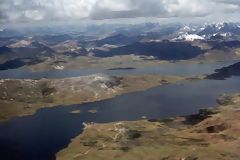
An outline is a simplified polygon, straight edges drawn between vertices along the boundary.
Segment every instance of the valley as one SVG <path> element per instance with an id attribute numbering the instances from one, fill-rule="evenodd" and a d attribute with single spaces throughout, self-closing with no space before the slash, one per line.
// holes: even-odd
<path id="1" fill-rule="evenodd" d="M 157 159 L 166 160 L 216 160 L 237 160 L 240 156 L 238 152 L 240 130 L 239 108 L 240 100 L 239 96 L 240 90 L 239 80 L 240 70 L 239 64 L 240 58 L 240 23 L 203 23 L 195 24 L 171 23 L 167 24 L 153 23 L 129 24 L 87 24 L 82 26 L 34 27 L 11 27 L 0 30 L 0 155 L 0 159 L 9 160 L 72 160 L 84 159 L 97 160 L 127 159 L 131 160 L 140 159 L 153 160 Z"/>

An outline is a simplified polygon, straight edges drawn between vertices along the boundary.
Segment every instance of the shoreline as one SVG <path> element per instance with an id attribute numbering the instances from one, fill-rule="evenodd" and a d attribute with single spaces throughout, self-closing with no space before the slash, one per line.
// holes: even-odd
<path id="1" fill-rule="evenodd" d="M 124 159 L 129 159 L 133 160 L 141 158 L 150 159 L 165 159 L 163 158 L 174 159 L 188 158 L 197 159 L 225 159 L 236 160 L 236 158 L 240 156 L 236 148 L 240 147 L 239 143 L 240 129 L 239 131 L 240 123 L 240 107 L 240 94 L 235 94 L 230 96 L 224 95 L 217 100 L 219 105 L 218 107 L 213 109 L 209 108 L 200 110 L 198 114 L 188 116 L 171 118 L 163 120 L 159 119 L 132 121 L 105 123 L 101 124 L 93 123 L 85 124 L 85 129 L 80 135 L 71 140 L 71 142 L 68 147 L 60 151 L 56 154 L 57 160 L 74 159 Z M 141 154 L 151 150 L 152 155 Z M 230 148 L 221 148 L 225 145 Z M 194 150 L 190 148 L 195 148 Z"/>
<path id="2" fill-rule="evenodd" d="M 170 83 L 174 83 L 187 80 L 187 77 L 171 76 L 151 75 L 133 76 L 129 75 L 121 76 L 110 76 L 102 74 L 96 74 L 89 76 L 83 76 L 71 78 L 57 79 L 26 80 L 15 79 L 11 79 L 1 80 L 0 87 L 0 102 L 1 108 L 0 121 L 6 121 L 14 117 L 18 116 L 22 116 L 34 114 L 39 108 L 53 107 L 61 105 L 69 105 L 87 103 L 113 98 L 116 96 L 132 92 L 142 91 L 159 86 L 163 84 Z"/>

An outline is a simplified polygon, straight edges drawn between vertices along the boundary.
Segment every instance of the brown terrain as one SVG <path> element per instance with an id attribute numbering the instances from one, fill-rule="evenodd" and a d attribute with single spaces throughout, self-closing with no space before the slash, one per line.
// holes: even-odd
<path id="1" fill-rule="evenodd" d="M 135 121 L 131 122 L 117 122 L 105 124 L 97 124 L 93 123 L 85 124 L 85 131 L 77 137 L 73 139 L 67 148 L 56 154 L 58 160 L 132 160 L 238 160 L 240 156 L 240 94 L 230 96 L 224 95 L 218 99 L 219 107 L 212 109 L 204 109 L 199 112 L 199 114 L 183 117 L 179 117 L 163 120 L 156 119 Z"/>
<path id="2" fill-rule="evenodd" d="M 102 74 L 97 74 L 95 75 L 85 76 L 79 77 L 60 79 L 51 79 L 31 80 L 23 79 L 25 80 L 15 79 L 4 79 L 0 80 L 0 121 L 7 120 L 13 117 L 18 116 L 32 114 L 38 109 L 46 107 L 51 107 L 61 105 L 82 104 L 80 103 L 88 102 L 97 101 L 113 97 L 124 93 L 138 91 L 143 90 L 154 87 L 166 83 L 174 83 L 178 81 L 184 80 L 186 78 L 174 76 L 148 75 L 138 76 L 109 76 Z"/>
<path id="3" fill-rule="evenodd" d="M 170 62 L 159 60 L 151 59 L 147 57 L 142 56 L 142 57 L 134 55 L 124 55 L 122 56 L 118 56 L 102 58 L 88 56 L 70 57 L 62 56 L 58 56 L 57 60 L 53 59 L 54 58 L 49 58 L 41 63 L 25 66 L 27 68 L 35 72 L 51 70 L 57 69 L 60 70 L 67 69 L 65 70 L 74 69 L 109 69 L 119 67 L 136 67 L 134 68 L 143 67 L 154 66 L 158 66 L 162 64 L 168 63 Z"/>

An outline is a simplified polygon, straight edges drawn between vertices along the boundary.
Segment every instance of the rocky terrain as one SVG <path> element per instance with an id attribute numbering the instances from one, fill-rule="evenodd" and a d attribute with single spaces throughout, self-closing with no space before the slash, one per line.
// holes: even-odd
<path id="1" fill-rule="evenodd" d="M 130 44 L 126 46 L 114 47 L 107 50 L 101 50 L 97 47 L 89 51 L 88 55 L 73 56 L 57 55 L 55 58 L 51 57 L 41 61 L 38 63 L 26 64 L 25 67 L 29 68 L 34 71 L 42 71 L 60 68 L 65 69 L 93 68 L 101 68 L 106 69 L 120 67 L 137 67 L 158 66 L 159 64 L 183 61 L 186 63 L 196 62 L 194 63 L 205 62 L 225 61 L 232 60 L 240 60 L 240 42 L 236 41 L 223 42 L 213 41 L 176 42 L 170 41 L 161 41 L 153 42 L 145 42 Z M 58 68 L 55 66 L 59 66 Z"/>
<path id="2" fill-rule="evenodd" d="M 118 122 L 103 124 L 89 123 L 85 124 L 85 129 L 83 133 L 77 137 L 73 139 L 67 148 L 56 154 L 58 160 L 83 160 L 87 159 L 108 160 L 114 159 L 119 160 L 127 160 L 125 159 L 137 160 L 141 159 L 148 160 L 228 160 L 238 160 L 240 156 L 239 150 L 240 146 L 240 94 L 234 95 L 223 95 L 216 101 L 220 104 L 217 108 L 211 109 L 201 109 L 198 114 L 189 116 L 172 118 L 163 120 L 157 119 L 144 120 L 129 122 Z"/>
<path id="3" fill-rule="evenodd" d="M 148 75 L 136 76 L 110 76 L 102 74 L 97 74 L 95 75 L 78 77 L 61 79 L 51 79 L 31 80 L 23 79 L 25 80 L 15 79 L 4 79 L 0 80 L 0 120 L 6 120 L 13 117 L 23 115 L 29 114 L 33 114 L 36 110 L 40 108 L 61 105 L 80 104 L 80 103 L 96 101 L 113 97 L 124 93 L 143 90 L 160 85 L 166 83 L 172 83 L 183 80 L 186 78 L 174 76 Z"/>
<path id="4" fill-rule="evenodd" d="M 59 33 L 56 29 L 50 29 L 43 34 L 41 28 L 39 32 L 37 28 L 34 32 L 27 36 L 22 35 L 27 29 L 22 31 L 16 30 L 9 30 L 7 29 L 0 33 L 0 70 L 14 69 L 22 67 L 29 68 L 34 71 L 43 71 L 55 69 L 59 70 L 68 69 L 95 68 L 103 68 L 105 69 L 121 67 L 133 67 L 153 65 L 157 65 L 163 62 L 181 61 L 181 60 L 198 62 L 240 59 L 240 28 L 238 23 L 221 23 L 217 24 L 204 24 L 194 25 L 172 24 L 167 25 L 151 24 L 142 24 L 134 26 L 122 26 L 121 29 L 109 26 L 109 30 L 104 29 L 107 26 L 97 26 L 94 31 L 74 32 Z M 48 34 L 48 32 L 54 32 Z"/>
<path id="5" fill-rule="evenodd" d="M 57 149 L 61 144 L 45 142 L 38 144 L 35 140 L 41 141 L 40 134 L 49 132 L 49 128 L 42 130 L 41 123 L 34 121 L 29 124 L 41 130 L 37 134 L 35 129 L 25 130 L 17 136 L 13 130 L 18 129 L 22 121 L 13 124 L 9 120 L 18 116 L 32 115 L 40 108 L 72 105 L 104 100 L 126 93 L 144 90 L 164 84 L 186 81 L 190 82 L 205 79 L 215 79 L 222 80 L 234 76 L 240 76 L 240 62 L 230 66 L 219 69 L 212 74 L 204 76 L 189 77 L 152 75 L 123 75 L 111 76 L 102 74 L 60 79 L 0 79 L 0 122 L 7 124 L 5 129 L 11 132 L 0 132 L 4 135 L 1 141 L 2 153 L 15 156 L 23 155 L 23 151 L 39 159 L 40 155 L 47 154 L 48 150 L 60 160 L 164 160 L 238 160 L 240 156 L 240 95 L 223 95 L 217 100 L 219 107 L 200 110 L 198 114 L 166 119 L 148 119 L 143 115 L 142 120 L 127 122 L 114 122 L 105 124 L 89 123 L 84 123 L 85 129 L 81 134 L 72 140 L 68 147 L 62 150 Z M 4 73 L 15 71 L 10 69 L 29 69 L 34 72 L 42 72 L 52 70 L 77 70 L 81 69 L 110 70 L 124 70 L 149 67 L 164 68 L 169 66 L 161 64 L 193 63 L 202 64 L 210 62 L 240 60 L 240 23 L 194 24 L 172 24 L 144 23 L 146 24 L 126 25 L 122 24 L 79 26 L 37 28 L 6 28 L 0 31 L 0 69 Z M 66 112 L 67 114 L 81 119 L 84 112 L 82 108 Z M 86 111 L 97 117 L 97 109 L 93 108 Z M 66 138 L 68 133 L 61 134 L 52 136 L 62 139 Z M 33 147 L 28 144 L 29 134 L 32 134 Z M 41 118 L 43 124 L 51 122 Z M 67 139 L 66 145 L 75 134 Z M 4 136 L 10 133 L 9 139 Z M 70 129 L 62 128 L 68 132 Z M 47 150 L 45 145 L 50 146 Z M 147 103 L 152 100 L 148 98 Z M 30 150 L 25 148 L 30 146 Z M 22 143 L 27 138 L 26 142 Z"/>
<path id="6" fill-rule="evenodd" d="M 71 57 L 65 58 L 67 57 L 63 57 L 56 61 L 56 60 L 52 58 L 48 58 L 48 60 L 42 62 L 37 64 L 25 66 L 27 68 L 34 72 L 44 71 L 53 70 L 60 69 L 58 70 L 83 69 L 102 69 L 121 68 L 132 67 L 136 68 L 140 67 L 157 66 L 161 64 L 169 63 L 166 61 L 161 61 L 154 59 L 150 57 L 131 55 L 123 55 L 121 56 L 107 57 L 103 58 L 95 57 L 84 56 L 71 58 Z"/>

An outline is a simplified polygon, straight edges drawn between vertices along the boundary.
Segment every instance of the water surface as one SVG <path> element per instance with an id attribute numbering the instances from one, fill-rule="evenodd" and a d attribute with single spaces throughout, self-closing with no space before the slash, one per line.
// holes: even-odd
<path id="1" fill-rule="evenodd" d="M 70 143 L 70 139 L 73 138 L 81 133 L 83 128 L 82 123 L 85 122 L 98 122 L 103 123 L 107 122 L 120 121 L 139 120 L 142 116 L 146 116 L 149 118 L 164 118 L 182 115 L 187 115 L 197 113 L 200 108 L 204 108 L 216 106 L 216 98 L 223 93 L 233 93 L 240 92 L 239 78 L 235 77 L 223 81 L 213 80 L 205 80 L 201 81 L 175 84 L 170 84 L 151 89 L 146 91 L 130 93 L 106 100 L 84 104 L 41 109 L 34 115 L 16 118 L 4 123 L 0 123 L 0 151 L 1 159 L 8 160 L 16 159 L 25 160 L 53 160 L 55 153 L 64 148 Z M 81 110 L 81 114 L 70 114 L 70 112 L 74 110 Z M 89 113 L 90 108 L 98 110 L 96 114 Z"/>
<path id="2" fill-rule="evenodd" d="M 117 70 L 91 69 L 87 69 L 65 70 L 55 70 L 40 72 L 31 72 L 30 70 L 22 68 L 17 69 L 13 69 L 0 71 L 0 78 L 4 78 L 31 79 L 52 78 L 62 78 L 73 77 L 89 75 L 99 73 L 105 73 L 111 75 L 138 74 L 136 75 L 147 74 L 155 74 L 168 75 L 189 76 L 193 76 L 198 75 L 209 74 L 213 73 L 215 69 L 217 69 L 228 66 L 237 62 L 238 61 L 228 61 L 226 62 L 220 62 L 197 64 L 198 63 L 191 64 L 193 63 L 174 63 L 162 64 L 157 67 L 145 67 L 133 69 L 125 69 L 127 70 L 121 69 Z"/>

